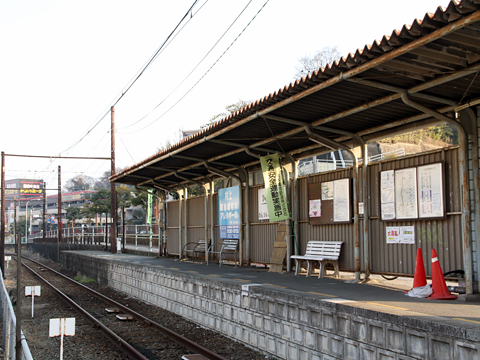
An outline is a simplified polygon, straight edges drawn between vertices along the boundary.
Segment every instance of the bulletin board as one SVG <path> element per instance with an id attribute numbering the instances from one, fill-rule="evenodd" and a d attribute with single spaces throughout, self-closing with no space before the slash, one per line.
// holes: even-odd
<path id="1" fill-rule="evenodd" d="M 445 218 L 444 190 L 444 180 L 443 163 L 434 163 L 425 165 L 396 170 L 380 171 L 380 213 L 382 221 L 432 219 Z"/>
<path id="2" fill-rule="evenodd" d="M 351 192 L 352 191 L 350 178 L 346 178 L 325 182 L 308 184 L 308 212 L 309 224 L 314 225 L 321 225 L 347 223 L 351 223 L 352 219 Z"/>

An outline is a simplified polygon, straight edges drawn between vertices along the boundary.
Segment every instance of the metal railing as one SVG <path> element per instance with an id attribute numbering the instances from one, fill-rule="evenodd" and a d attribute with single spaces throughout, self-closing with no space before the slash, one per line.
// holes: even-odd
<path id="1" fill-rule="evenodd" d="M 0 292 L 0 299 L 2 307 L 3 325 L 3 333 L 4 359 L 15 359 L 16 355 L 15 344 L 16 346 L 16 318 L 11 301 L 5 286 L 3 279 L 3 275 L 0 270 L 1 287 Z M 24 335 L 22 330 L 22 359 L 27 360 L 33 360 L 33 358 Z"/>
<path id="2" fill-rule="evenodd" d="M 121 238 L 123 244 L 123 235 L 125 232 L 125 246 L 136 249 L 142 248 L 144 249 L 148 248 L 149 253 L 152 249 L 157 248 L 160 240 L 159 227 L 157 224 L 146 224 L 144 225 L 126 225 L 124 230 L 122 226 L 117 226 L 117 238 Z M 104 245 L 110 243 L 110 239 L 111 227 L 101 226 L 79 226 L 62 229 L 62 235 L 61 233 L 62 242 L 78 244 L 91 244 Z M 28 242 L 32 242 L 36 240 L 43 239 L 43 232 L 38 232 L 28 236 Z M 45 238 L 52 239 L 58 238 L 58 230 L 45 232 Z"/>

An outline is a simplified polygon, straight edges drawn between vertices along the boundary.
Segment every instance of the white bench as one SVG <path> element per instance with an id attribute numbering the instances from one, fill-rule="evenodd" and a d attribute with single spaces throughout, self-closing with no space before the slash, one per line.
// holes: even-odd
<path id="1" fill-rule="evenodd" d="M 181 255 L 181 259 L 185 258 L 184 257 L 184 256 L 188 257 L 188 254 L 191 253 L 193 259 L 193 263 L 195 261 L 195 257 L 196 255 L 201 253 L 205 254 L 206 246 L 206 242 L 203 238 L 197 241 L 199 242 L 190 242 L 183 246 Z"/>
<path id="2" fill-rule="evenodd" d="M 224 239 L 222 243 L 216 243 L 209 247 L 208 251 L 209 255 L 211 254 L 215 257 L 214 253 L 219 255 L 219 266 L 223 265 L 222 264 L 222 259 L 225 255 L 230 254 L 234 255 L 235 266 L 237 266 L 237 261 L 239 245 L 239 239 Z M 220 250 L 216 250 L 219 248 L 220 246 Z M 207 263 L 208 266 L 208 260 Z"/>
<path id="3" fill-rule="evenodd" d="M 295 275 L 299 274 L 302 262 L 305 261 L 308 263 L 307 268 L 307 277 L 311 276 L 314 266 L 315 261 L 319 263 L 319 274 L 318 278 L 322 278 L 325 272 L 325 266 L 329 264 L 333 265 L 335 273 L 335 277 L 339 277 L 338 259 L 340 255 L 341 246 L 344 241 L 308 241 L 305 255 L 292 255 L 290 258 L 295 260 L 295 269 L 296 267 Z"/>

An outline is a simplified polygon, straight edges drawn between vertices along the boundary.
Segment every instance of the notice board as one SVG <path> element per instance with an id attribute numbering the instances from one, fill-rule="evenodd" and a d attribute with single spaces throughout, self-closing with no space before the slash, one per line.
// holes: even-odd
<path id="1" fill-rule="evenodd" d="M 309 224 L 314 225 L 321 225 L 347 223 L 351 223 L 352 219 L 351 192 L 351 183 L 350 178 L 346 178 L 336 180 L 318 183 L 312 183 L 308 184 L 308 208 Z"/>
<path id="2" fill-rule="evenodd" d="M 444 182 L 443 163 L 434 163 L 425 165 L 395 170 L 380 171 L 380 213 L 382 221 L 403 220 L 436 219 L 445 218 L 444 189 Z"/>

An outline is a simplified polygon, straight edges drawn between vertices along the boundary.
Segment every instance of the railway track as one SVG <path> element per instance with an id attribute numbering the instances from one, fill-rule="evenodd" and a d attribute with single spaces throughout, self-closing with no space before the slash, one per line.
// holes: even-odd
<path id="1" fill-rule="evenodd" d="M 117 349 L 126 355 L 122 358 L 135 359 L 179 359 L 185 356 L 197 359 L 206 359 L 221 360 L 226 358 L 165 327 L 154 320 L 149 318 L 114 300 L 75 281 L 55 270 L 29 258 L 23 257 L 22 264 L 25 268 L 46 285 L 85 318 L 89 322 L 94 325 L 95 330 L 100 330 Z"/>

